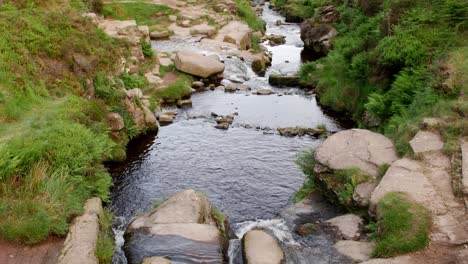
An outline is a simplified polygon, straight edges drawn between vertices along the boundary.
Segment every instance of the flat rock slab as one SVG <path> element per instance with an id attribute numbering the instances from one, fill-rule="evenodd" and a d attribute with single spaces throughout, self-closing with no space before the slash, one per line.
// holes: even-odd
<path id="1" fill-rule="evenodd" d="M 405 158 L 394 162 L 390 168 L 387 171 L 378 185 L 372 193 L 370 204 L 371 204 L 371 210 L 375 209 L 378 202 L 384 195 L 390 192 L 403 192 L 409 194 L 410 197 L 427 208 L 434 214 L 443 214 L 447 212 L 447 209 L 443 201 L 424 174 L 423 166 L 417 161 L 416 161 Z"/>
<path id="2" fill-rule="evenodd" d="M 340 216 L 325 221 L 325 224 L 329 225 L 333 227 L 338 231 L 338 235 L 342 237 L 343 239 L 348 240 L 357 240 L 362 235 L 360 233 L 363 222 L 362 218 L 356 215 L 352 214 L 348 214 Z"/>
<path id="3" fill-rule="evenodd" d="M 410 144 L 415 154 L 431 151 L 435 151 L 442 150 L 444 143 L 439 135 L 435 133 L 427 131 L 424 131 L 420 130 L 411 141 L 409 141 Z"/>
<path id="4" fill-rule="evenodd" d="M 70 227 L 69 232 L 65 241 L 61 254 L 57 263 L 60 264 L 97 264 L 98 261 L 95 255 L 95 251 L 99 230 L 99 215 L 103 214 L 102 204 L 100 198 L 93 198 L 86 201 L 85 208 L 83 215 L 76 217 Z"/>
<path id="5" fill-rule="evenodd" d="M 358 129 L 352 129 L 338 132 L 326 139 L 320 147 L 316 150 L 315 158 L 318 164 L 315 169 L 318 173 L 328 169 L 334 170 L 352 168 L 358 168 L 372 176 L 378 175 L 378 166 L 384 164 L 391 164 L 398 159 L 394 146 L 391 140 L 380 134 L 372 132 L 368 130 Z"/>
<path id="6" fill-rule="evenodd" d="M 284 259 L 284 254 L 277 241 L 270 235 L 263 231 L 259 230 L 251 230 L 244 235 L 243 240 L 245 257 L 246 257 L 245 261 L 249 264 L 278 264 L 283 263 Z"/>
<path id="7" fill-rule="evenodd" d="M 414 260 L 409 256 L 397 256 L 399 257 L 384 259 L 371 259 L 361 263 L 364 264 L 415 264 Z"/>
<path id="8" fill-rule="evenodd" d="M 171 261 L 163 257 L 151 257 L 143 260 L 142 264 L 171 264 Z"/>
<path id="9" fill-rule="evenodd" d="M 463 190 L 465 195 L 468 195 L 468 143 L 467 141 L 463 141 L 461 144 L 462 158 L 462 182 L 464 190 Z"/>
<path id="10" fill-rule="evenodd" d="M 362 262 L 370 259 L 371 254 L 373 250 L 374 246 L 372 243 L 355 241 L 346 240 L 342 240 L 337 242 L 334 246 L 337 251 L 349 258 L 353 260 L 353 262 Z"/>

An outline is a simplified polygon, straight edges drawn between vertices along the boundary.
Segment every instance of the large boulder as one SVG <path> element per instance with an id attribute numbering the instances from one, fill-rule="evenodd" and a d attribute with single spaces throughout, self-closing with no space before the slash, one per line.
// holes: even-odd
<path id="1" fill-rule="evenodd" d="M 230 43 L 236 45 L 239 49 L 243 50 L 247 50 L 250 48 L 252 31 L 247 24 L 240 21 L 235 20 L 230 22 L 218 31 L 218 36 L 217 34 L 216 40 Z"/>
<path id="2" fill-rule="evenodd" d="M 145 259 L 155 256 L 164 256 L 169 258 L 175 262 L 185 262 L 189 260 L 204 263 L 221 263 L 223 259 L 223 235 L 219 230 L 212 216 L 211 206 L 206 195 L 192 190 L 187 190 L 176 194 L 156 208 L 134 219 L 129 225 L 125 234 L 126 242 L 124 249 L 127 257 L 130 263 L 140 263 Z"/>
<path id="3" fill-rule="evenodd" d="M 245 263 L 252 264 L 279 264 L 284 262 L 284 254 L 277 241 L 272 236 L 265 232 L 260 230 L 251 230 L 244 235 L 243 240 L 243 244 L 245 256 Z"/>
<path id="4" fill-rule="evenodd" d="M 95 254 L 95 253 L 99 230 L 99 217 L 104 214 L 101 201 L 99 198 L 92 198 L 87 201 L 84 207 L 84 213 L 80 216 L 75 218 L 71 225 L 60 256 L 57 264 L 99 264 Z"/>
<path id="5" fill-rule="evenodd" d="M 378 175 L 379 170 L 379 166 L 386 164 L 390 165 L 398 158 L 392 141 L 383 135 L 368 130 L 358 129 L 351 129 L 336 133 L 325 140 L 321 146 L 317 148 L 315 155 L 316 165 L 314 169 L 316 173 L 341 169 L 357 168 L 366 173 L 374 177 Z"/>
<path id="6" fill-rule="evenodd" d="M 220 73 L 224 72 L 224 64 L 212 56 L 206 56 L 202 54 L 196 52 L 190 51 L 179 51 L 176 56 L 174 62 L 177 69 L 183 72 L 198 76 L 205 78 Z"/>
<path id="7" fill-rule="evenodd" d="M 335 37 L 338 33 L 336 29 L 332 25 L 325 23 L 321 23 L 317 22 L 313 19 L 305 20 L 301 25 L 301 38 L 304 43 L 304 46 L 309 50 L 319 55 L 326 55 L 333 47 L 333 41 Z"/>

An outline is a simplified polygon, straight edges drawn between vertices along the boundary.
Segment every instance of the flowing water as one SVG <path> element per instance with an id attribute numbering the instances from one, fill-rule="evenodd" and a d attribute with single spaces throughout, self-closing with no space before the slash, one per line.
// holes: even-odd
<path id="1" fill-rule="evenodd" d="M 226 214 L 232 229 L 236 236 L 231 239 L 229 250 L 230 263 L 242 263 L 239 244 L 244 233 L 255 227 L 268 230 L 278 238 L 286 254 L 288 263 L 347 263 L 333 250 L 333 238 L 324 230 L 305 237 L 300 237 L 291 230 L 298 224 L 322 220 L 336 214 L 333 210 L 318 199 L 314 199 L 305 207 L 298 208 L 293 202 L 294 193 L 300 188 L 304 180 L 304 175 L 294 163 L 297 153 L 306 148 L 315 148 L 322 140 L 308 137 L 285 138 L 274 133 L 277 127 L 298 126 L 315 127 L 323 123 L 331 131 L 340 130 L 339 125 L 322 111 L 314 96 L 307 96 L 298 88 L 280 89 L 271 88 L 266 79 L 270 73 L 293 74 L 300 68 L 301 60 L 302 42 L 299 37 L 299 26 L 295 24 L 276 25 L 276 21 L 285 19 L 265 6 L 263 18 L 268 24 L 266 33 L 286 35 L 286 44 L 268 48 L 273 54 L 272 65 L 264 77 L 255 76 L 247 63 L 235 58 L 223 57 L 226 67 L 224 83 L 242 82 L 255 89 L 270 88 L 279 94 L 259 96 L 250 91 L 231 93 L 215 90 L 192 95 L 193 108 L 181 109 L 175 123 L 162 127 L 157 135 L 151 134 L 131 142 L 128 148 L 129 159 L 123 163 L 112 166 L 111 170 L 114 180 L 111 208 L 116 217 L 115 227 L 118 247 L 123 245 L 123 233 L 128 222 L 135 216 L 151 208 L 153 201 L 165 199 L 182 190 L 193 189 L 207 193 L 213 205 Z M 209 53 L 201 45 L 189 44 L 185 41 L 169 40 L 154 42 L 153 46 L 156 51 L 169 51 L 189 48 Z M 222 115 L 238 113 L 230 130 L 214 129 L 215 120 L 210 117 L 212 112 Z M 114 258 L 114 263 L 127 263 L 124 256 L 119 249 Z"/>

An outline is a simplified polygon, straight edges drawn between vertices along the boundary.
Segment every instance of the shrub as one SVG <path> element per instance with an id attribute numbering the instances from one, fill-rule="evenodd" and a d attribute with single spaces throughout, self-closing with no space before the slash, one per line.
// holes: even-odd
<path id="1" fill-rule="evenodd" d="M 153 51 L 151 43 L 145 42 L 144 43 L 143 41 L 142 46 L 143 55 L 148 58 L 154 58 L 154 51 Z"/>
<path id="2" fill-rule="evenodd" d="M 429 240 L 430 222 L 431 224 L 430 214 L 428 210 L 422 206 L 410 200 L 408 196 L 402 193 L 388 193 L 379 201 L 377 209 L 377 218 L 378 232 L 376 245 L 373 254 L 374 257 L 389 257 L 419 250 L 423 248 L 428 244 Z"/>
<path id="3" fill-rule="evenodd" d="M 125 89 L 142 88 L 143 88 L 149 85 L 149 84 L 145 76 L 141 75 L 132 75 L 128 73 L 125 73 L 119 76 L 119 78 L 123 81 Z"/>

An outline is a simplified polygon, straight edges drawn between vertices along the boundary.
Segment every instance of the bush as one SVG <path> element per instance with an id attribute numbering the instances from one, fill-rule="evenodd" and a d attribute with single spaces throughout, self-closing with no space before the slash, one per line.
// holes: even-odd
<path id="1" fill-rule="evenodd" d="M 149 84 L 145 76 L 141 75 L 132 75 L 128 73 L 125 73 L 119 76 L 119 77 L 123 82 L 126 89 L 140 88 L 141 89 L 149 85 Z"/>
<path id="2" fill-rule="evenodd" d="M 422 206 L 410 200 L 407 195 L 400 193 L 388 193 L 379 201 L 377 209 L 377 218 L 378 232 L 376 244 L 372 257 L 389 257 L 419 250 L 423 248 L 428 244 L 429 240 L 430 222 L 431 224 L 430 214 L 428 210 Z"/>
<path id="3" fill-rule="evenodd" d="M 143 55 L 148 58 L 154 58 L 154 51 L 153 51 L 151 43 L 145 42 L 143 44 L 142 42 L 142 47 Z"/>

